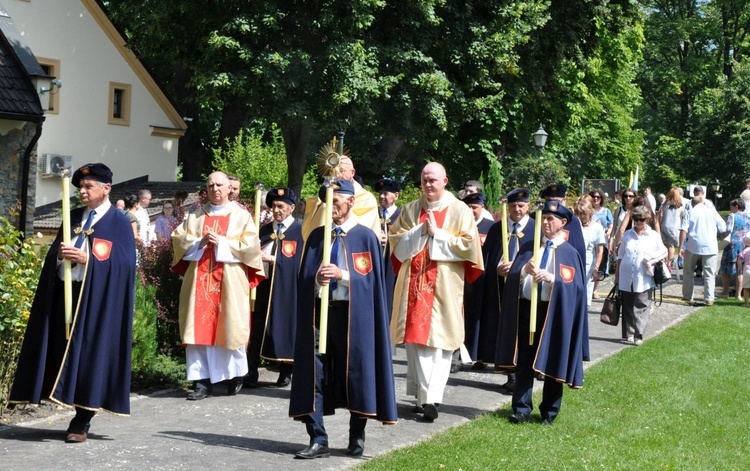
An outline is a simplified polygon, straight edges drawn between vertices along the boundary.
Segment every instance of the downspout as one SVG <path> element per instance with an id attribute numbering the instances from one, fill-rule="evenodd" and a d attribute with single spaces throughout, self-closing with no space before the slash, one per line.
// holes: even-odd
<path id="1" fill-rule="evenodd" d="M 42 133 L 42 125 L 46 117 L 42 116 L 34 121 L 36 128 L 35 134 L 25 150 L 22 164 L 21 193 L 21 204 L 19 225 L 22 241 L 26 236 L 27 213 L 29 186 L 29 178 L 31 155 Z"/>

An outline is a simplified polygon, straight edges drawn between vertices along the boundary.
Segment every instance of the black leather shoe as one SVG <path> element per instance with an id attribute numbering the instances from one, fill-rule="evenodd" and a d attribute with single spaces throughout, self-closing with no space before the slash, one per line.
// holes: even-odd
<path id="1" fill-rule="evenodd" d="M 526 414 L 518 412 L 517 412 L 508 417 L 509 422 L 516 424 L 526 423 L 530 420 L 530 416 Z"/>
<path id="2" fill-rule="evenodd" d="M 422 406 L 416 405 L 412 408 L 411 412 L 420 414 L 424 413 L 424 409 Z"/>
<path id="3" fill-rule="evenodd" d="M 450 369 L 450 373 L 457 373 L 461 371 L 461 365 L 456 363 L 452 364 Z"/>
<path id="4" fill-rule="evenodd" d="M 208 396 L 208 392 L 207 389 L 203 388 L 196 388 L 196 389 L 187 394 L 187 400 L 200 400 L 204 399 Z"/>
<path id="5" fill-rule="evenodd" d="M 244 387 L 251 388 L 257 388 L 259 387 L 258 383 L 259 377 L 257 373 L 253 374 L 249 373 L 242 378 L 242 383 Z"/>
<path id="6" fill-rule="evenodd" d="M 283 388 L 289 386 L 289 385 L 291 381 L 291 377 L 285 374 L 280 374 L 275 384 L 276 387 Z"/>
<path id="7" fill-rule="evenodd" d="M 295 458 L 302 459 L 327 458 L 331 455 L 328 447 L 317 443 L 314 443 L 305 449 L 295 454 Z"/>
<path id="8" fill-rule="evenodd" d="M 365 436 L 363 430 L 361 436 L 354 437 L 350 437 L 348 446 L 345 454 L 348 456 L 356 456 L 354 457 L 362 456 L 364 451 Z"/>
<path id="9" fill-rule="evenodd" d="M 438 407 L 434 404 L 430 404 L 423 405 L 424 411 L 424 419 L 431 422 L 438 418 L 439 414 L 438 411 Z"/>
<path id="10" fill-rule="evenodd" d="M 515 387 L 515 381 L 513 380 L 509 380 L 504 384 L 500 386 L 500 392 L 505 395 L 512 395 L 514 391 Z"/>
<path id="11" fill-rule="evenodd" d="M 238 394 L 241 390 L 243 386 L 243 377 L 236 377 L 228 382 L 227 391 L 228 395 L 232 396 Z"/>

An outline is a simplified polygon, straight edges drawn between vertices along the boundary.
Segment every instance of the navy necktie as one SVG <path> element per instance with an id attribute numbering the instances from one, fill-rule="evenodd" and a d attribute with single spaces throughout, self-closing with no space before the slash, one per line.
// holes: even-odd
<path id="1" fill-rule="evenodd" d="M 333 229 L 334 235 L 333 233 L 334 240 L 331 249 L 331 257 L 330 262 L 338 266 L 338 261 L 340 245 L 340 240 L 342 232 L 341 227 L 337 227 Z M 336 290 L 338 280 L 332 279 L 329 286 L 331 292 Z"/>
<path id="2" fill-rule="evenodd" d="M 509 261 L 513 261 L 516 257 L 518 250 L 519 243 L 517 235 L 520 224 L 514 221 L 513 227 L 510 247 L 509 254 Z"/>
<path id="3" fill-rule="evenodd" d="M 275 223 L 276 225 L 276 240 L 274 240 L 274 244 L 272 250 L 272 254 L 275 255 L 278 250 L 278 246 L 280 245 L 280 242 L 282 234 L 282 230 L 283 224 L 281 223 Z"/>
<path id="4" fill-rule="evenodd" d="M 553 243 L 550 239 L 546 243 L 544 250 L 539 268 L 540 269 L 546 269 L 546 268 L 551 251 L 552 251 Z"/>
<path id="5" fill-rule="evenodd" d="M 75 243 L 75 248 L 81 248 L 84 240 L 87 236 L 85 233 L 91 228 L 95 215 L 96 214 L 94 210 L 91 210 L 80 234 L 78 234 L 78 238 Z"/>

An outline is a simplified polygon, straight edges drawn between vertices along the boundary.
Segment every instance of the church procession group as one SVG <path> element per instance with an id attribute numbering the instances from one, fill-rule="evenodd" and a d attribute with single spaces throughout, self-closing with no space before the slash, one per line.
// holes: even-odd
<path id="1" fill-rule="evenodd" d="M 379 201 L 357 181 L 352 160 L 343 154 L 331 180 L 306 202 L 302 221 L 293 216 L 297 199 L 291 188 L 270 188 L 264 200 L 273 219 L 258 229 L 250 210 L 230 197 L 230 176 L 217 171 L 207 177 L 207 203 L 187 213 L 172 235 L 173 269 L 183 277 L 179 308 L 179 330 L 185 348 L 187 379 L 194 383 L 187 400 L 204 400 L 215 394 L 236 394 L 244 387 L 290 387 L 289 416 L 305 425 L 310 445 L 294 455 L 301 460 L 330 456 L 324 417 L 343 407 L 350 412 L 347 456 L 362 456 L 368 419 L 394 425 L 398 420 L 392 358 L 394 345 L 404 346 L 407 359 L 407 395 L 415 400 L 413 410 L 426 424 L 437 419 L 457 350 L 478 368 L 488 365 L 509 378 L 499 392 L 512 395 L 512 423 L 532 422 L 532 391 L 535 380 L 543 381 L 543 396 L 534 421 L 551 426 L 560 411 L 564 386 L 579 388 L 583 386 L 583 362 L 589 360 L 585 243 L 581 222 L 565 204 L 566 186 L 552 183 L 537 196 L 522 187 L 505 194 L 503 215 L 496 221 L 486 216 L 484 194 L 470 190 L 460 199 L 447 190 L 446 168 L 434 161 L 421 170 L 421 197 L 398 208 L 399 184 L 387 177 L 374 185 Z M 12 404 L 52 402 L 76 408 L 65 436 L 67 443 L 85 443 L 93 416 L 99 411 L 129 415 L 130 367 L 136 251 L 129 220 L 109 202 L 113 173 L 102 163 L 90 163 L 76 170 L 71 178 L 85 206 L 70 211 L 70 234 L 63 234 L 64 223 L 47 256 L 34 301 L 10 399 Z M 276 384 L 259 383 L 260 360 L 279 368 Z M 62 281 L 72 273 L 72 321 L 65 322 L 64 307 L 70 300 L 71 283 Z"/>

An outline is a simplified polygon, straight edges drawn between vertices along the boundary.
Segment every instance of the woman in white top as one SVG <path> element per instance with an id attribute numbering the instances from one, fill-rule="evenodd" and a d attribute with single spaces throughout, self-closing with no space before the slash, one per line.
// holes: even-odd
<path id="1" fill-rule="evenodd" d="M 615 282 L 620 290 L 621 298 L 623 326 L 627 344 L 641 345 L 649 317 L 650 312 L 652 289 L 655 285 L 653 274 L 653 265 L 666 257 L 668 252 L 661 239 L 659 233 L 652 229 L 648 224 L 651 218 L 651 211 L 644 206 L 637 206 L 631 212 L 633 227 L 625 232 L 619 246 Z"/>
<path id="2" fill-rule="evenodd" d="M 589 195 L 585 195 L 578 198 L 574 207 L 574 212 L 581 222 L 585 244 L 586 256 L 585 262 L 587 286 L 587 306 L 590 306 L 594 289 L 594 283 L 598 278 L 598 268 L 602 260 L 606 240 L 603 226 L 598 219 L 593 217 L 594 211 L 592 199 Z"/>

